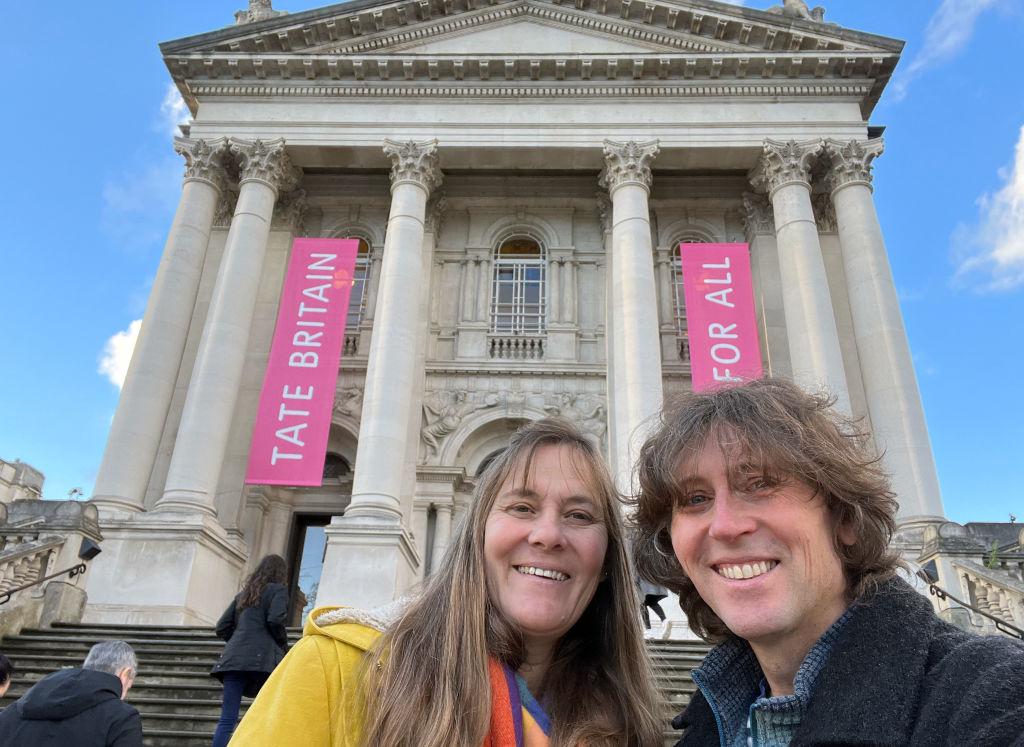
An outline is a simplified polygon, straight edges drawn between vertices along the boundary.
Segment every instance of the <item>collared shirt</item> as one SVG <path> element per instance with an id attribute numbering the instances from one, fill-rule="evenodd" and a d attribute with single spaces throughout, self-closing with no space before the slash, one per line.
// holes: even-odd
<path id="1" fill-rule="evenodd" d="M 794 679 L 794 694 L 767 698 L 764 675 L 751 647 L 745 640 L 733 637 L 713 649 L 699 668 L 693 671 L 693 677 L 710 705 L 718 726 L 721 747 L 784 747 L 788 745 L 800 724 L 812 696 L 814 682 L 830 657 L 840 632 L 853 613 L 852 606 L 823 634 L 807 654 Z"/>

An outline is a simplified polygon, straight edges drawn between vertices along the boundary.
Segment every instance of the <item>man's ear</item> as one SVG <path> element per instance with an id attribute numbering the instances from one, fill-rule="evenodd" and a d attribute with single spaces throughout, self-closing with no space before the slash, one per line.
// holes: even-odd
<path id="1" fill-rule="evenodd" d="M 130 667 L 126 667 L 118 672 L 117 676 L 122 684 L 122 692 L 121 699 L 123 700 L 129 690 L 132 686 L 134 681 L 134 675 Z"/>

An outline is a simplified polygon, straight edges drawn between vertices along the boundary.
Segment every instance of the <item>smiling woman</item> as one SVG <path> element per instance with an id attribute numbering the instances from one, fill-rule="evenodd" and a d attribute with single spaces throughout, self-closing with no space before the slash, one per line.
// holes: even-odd
<path id="1" fill-rule="evenodd" d="M 248 745 L 329 745 L 539 747 L 646 746 L 660 744 L 662 727 L 650 666 L 643 644 L 615 488 L 601 455 L 574 425 L 562 419 L 545 419 L 523 427 L 478 479 L 474 501 L 438 572 L 429 578 L 422 593 L 400 610 L 363 611 L 325 607 L 311 612 L 304 635 L 266 685 L 236 732 L 237 743 Z"/>

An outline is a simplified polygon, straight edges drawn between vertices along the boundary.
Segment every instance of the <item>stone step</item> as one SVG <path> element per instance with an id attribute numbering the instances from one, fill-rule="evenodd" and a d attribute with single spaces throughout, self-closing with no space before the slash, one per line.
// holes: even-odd
<path id="1" fill-rule="evenodd" d="M 143 720 L 144 744 L 148 747 L 209 747 L 220 712 L 222 685 L 209 675 L 209 670 L 218 659 L 224 644 L 209 627 L 78 624 L 59 624 L 50 629 L 24 630 L 18 635 L 5 637 L 0 647 L 17 668 L 10 691 L 0 702 L 0 708 L 10 704 L 46 674 L 66 666 L 80 666 L 90 647 L 100 640 L 117 638 L 131 643 L 139 658 L 139 675 L 126 700 L 139 710 Z M 679 733 L 667 727 L 669 719 L 683 709 L 695 690 L 690 671 L 702 661 L 710 647 L 702 642 L 651 640 L 646 642 L 652 659 L 657 685 L 663 696 L 661 707 L 666 719 L 665 744 L 672 745 L 679 739 Z M 288 630 L 291 643 L 299 639 L 301 629 L 293 628 Z M 252 700 L 243 699 L 241 709 L 243 714 Z"/>

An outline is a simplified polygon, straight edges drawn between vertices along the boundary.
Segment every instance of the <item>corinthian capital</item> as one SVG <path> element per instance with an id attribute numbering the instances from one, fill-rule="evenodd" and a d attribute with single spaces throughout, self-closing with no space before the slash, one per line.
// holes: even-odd
<path id="1" fill-rule="evenodd" d="M 384 154 L 392 160 L 391 180 L 393 189 L 401 182 L 412 182 L 424 188 L 428 194 L 442 183 L 443 175 L 438 165 L 437 140 L 419 142 L 411 141 L 402 142 L 385 139 Z"/>
<path id="2" fill-rule="evenodd" d="M 798 142 L 794 141 L 785 142 L 766 139 L 763 145 L 763 152 L 756 167 L 750 172 L 750 181 L 754 187 L 766 191 L 771 194 L 784 185 L 795 183 L 810 185 L 810 172 L 815 160 L 823 151 L 824 142 L 820 140 Z"/>
<path id="3" fill-rule="evenodd" d="M 636 184 L 643 187 L 649 191 L 652 180 L 650 165 L 660 151 L 658 140 L 653 140 L 640 143 L 633 141 L 622 143 L 605 140 L 604 145 L 605 166 L 599 177 L 599 185 L 611 192 L 626 184 Z"/>
<path id="4" fill-rule="evenodd" d="M 872 180 L 872 161 L 884 152 L 884 142 L 882 138 L 875 138 L 865 142 L 852 140 L 845 142 L 828 139 L 824 145 L 831 162 L 831 167 L 826 178 L 829 189 L 833 192 L 844 186 L 857 183 L 865 184 L 870 187 Z"/>
<path id="5" fill-rule="evenodd" d="M 272 141 L 255 140 L 251 141 L 232 139 L 230 143 L 231 151 L 239 161 L 239 184 L 249 181 L 259 181 L 270 187 L 277 193 L 293 189 L 298 183 L 302 174 L 301 170 L 291 164 L 284 147 L 285 140 L 280 138 Z"/>
<path id="6" fill-rule="evenodd" d="M 203 181 L 209 184 L 221 192 L 225 190 L 228 179 L 225 167 L 225 159 L 229 155 L 227 141 L 224 137 L 210 141 L 201 139 L 194 140 L 180 137 L 175 137 L 174 150 L 185 159 L 186 165 L 184 176 L 186 182 L 192 180 Z"/>
<path id="7" fill-rule="evenodd" d="M 773 209 L 768 199 L 763 195 L 748 192 L 744 192 L 742 196 L 743 204 L 741 219 L 745 232 L 749 238 L 761 234 L 774 234 L 775 230 Z"/>

